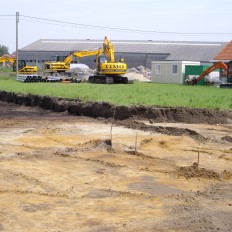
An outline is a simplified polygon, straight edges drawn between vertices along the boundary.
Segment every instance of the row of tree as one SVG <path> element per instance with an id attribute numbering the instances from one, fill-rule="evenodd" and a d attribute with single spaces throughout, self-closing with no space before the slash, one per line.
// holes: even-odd
<path id="1" fill-rule="evenodd" d="M 4 46 L 6 45 L 1 45 L 0 43 L 0 56 L 4 55 L 5 54 L 9 54 L 9 51 L 8 47 Z"/>

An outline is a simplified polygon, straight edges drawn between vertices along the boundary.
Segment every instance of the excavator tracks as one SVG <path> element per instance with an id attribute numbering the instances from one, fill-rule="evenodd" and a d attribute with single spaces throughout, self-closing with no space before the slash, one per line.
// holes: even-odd
<path id="1" fill-rule="evenodd" d="M 93 75 L 89 77 L 89 82 L 92 83 L 111 84 L 133 84 L 134 82 L 134 80 L 123 76 L 109 76 L 103 75 L 97 74 L 99 75 Z"/>
<path id="2" fill-rule="evenodd" d="M 108 84 L 113 84 L 113 79 L 112 77 L 108 77 L 104 75 L 93 75 L 89 77 L 89 82 L 92 83 Z"/>

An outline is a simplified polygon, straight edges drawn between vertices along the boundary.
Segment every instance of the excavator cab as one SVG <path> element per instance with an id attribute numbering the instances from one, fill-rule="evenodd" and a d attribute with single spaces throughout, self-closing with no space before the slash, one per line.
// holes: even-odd
<path id="1" fill-rule="evenodd" d="M 24 60 L 18 60 L 18 70 L 20 70 L 24 68 L 25 66 L 26 68 L 26 61 Z M 13 71 L 16 71 L 16 61 L 14 61 L 13 66 Z"/>
<path id="2" fill-rule="evenodd" d="M 93 61 L 97 62 L 97 67 L 99 73 L 101 70 L 101 64 L 105 63 L 109 63 L 109 57 L 105 55 L 101 55 L 97 57 L 97 61 L 96 59 Z"/>
<path id="3" fill-rule="evenodd" d="M 100 64 L 103 63 L 108 63 L 109 61 L 109 60 L 108 56 L 104 55 L 102 55 L 98 57 L 98 59 Z"/>
<path id="4" fill-rule="evenodd" d="M 50 59 L 50 61 L 55 62 L 63 62 L 67 57 L 68 56 L 60 55 L 55 55 L 57 56 L 52 56 Z"/>
<path id="5" fill-rule="evenodd" d="M 19 74 L 28 74 L 32 75 L 37 73 L 37 66 L 29 66 L 27 65 L 25 60 L 18 60 L 18 70 Z M 13 71 L 16 71 L 16 61 L 14 61 L 13 66 Z"/>

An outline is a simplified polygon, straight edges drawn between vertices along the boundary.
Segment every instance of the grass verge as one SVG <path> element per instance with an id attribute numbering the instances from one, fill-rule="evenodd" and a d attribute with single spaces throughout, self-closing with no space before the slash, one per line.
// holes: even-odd
<path id="1" fill-rule="evenodd" d="M 168 84 L 147 83 L 135 82 L 134 84 L 128 85 L 117 84 L 113 85 L 82 83 L 76 84 L 78 83 L 25 83 L 17 82 L 13 76 L 8 76 L 4 74 L 0 74 L 0 90 L 19 93 L 27 93 L 50 96 L 66 98 L 79 98 L 85 100 L 100 101 L 104 101 L 112 103 L 116 105 L 131 105 L 166 106 L 164 107 L 170 106 L 175 107 L 179 106 L 183 107 L 200 108 L 231 110 L 232 108 L 232 89 L 222 89 L 211 86 L 192 86 Z"/>

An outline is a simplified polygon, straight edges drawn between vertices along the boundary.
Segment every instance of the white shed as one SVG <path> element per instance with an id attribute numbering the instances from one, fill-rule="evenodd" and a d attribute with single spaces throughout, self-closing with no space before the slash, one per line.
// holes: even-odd
<path id="1" fill-rule="evenodd" d="M 184 84 L 185 80 L 185 65 L 200 65 L 200 62 L 188 61 L 152 61 L 152 76 L 151 80 L 152 82 L 161 83 L 181 84 Z"/>

